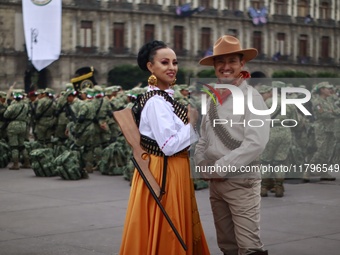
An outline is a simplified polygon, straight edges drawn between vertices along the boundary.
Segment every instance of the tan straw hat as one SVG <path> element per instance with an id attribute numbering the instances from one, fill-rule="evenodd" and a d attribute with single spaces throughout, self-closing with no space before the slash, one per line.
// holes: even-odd
<path id="1" fill-rule="evenodd" d="M 255 48 L 243 49 L 241 48 L 240 41 L 236 38 L 232 36 L 228 35 L 223 35 L 225 36 L 220 37 L 216 42 L 213 49 L 213 55 L 206 57 L 205 57 L 199 61 L 199 64 L 203 65 L 212 66 L 214 65 L 214 57 L 229 54 L 233 54 L 238 53 L 243 55 L 243 59 L 247 62 L 256 57 L 258 53 L 256 49 Z"/>

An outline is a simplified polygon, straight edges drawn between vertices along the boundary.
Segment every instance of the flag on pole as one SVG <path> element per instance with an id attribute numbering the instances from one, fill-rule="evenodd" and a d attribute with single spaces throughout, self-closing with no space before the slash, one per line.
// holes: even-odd
<path id="1" fill-rule="evenodd" d="M 26 48 L 29 59 L 36 69 L 39 71 L 46 67 L 59 58 L 61 47 L 61 30 L 62 8 L 62 0 L 22 0 L 24 28 L 26 45 Z"/>

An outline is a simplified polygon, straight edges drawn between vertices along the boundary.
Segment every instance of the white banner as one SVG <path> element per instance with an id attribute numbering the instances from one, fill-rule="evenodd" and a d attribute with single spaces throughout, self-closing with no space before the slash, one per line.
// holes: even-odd
<path id="1" fill-rule="evenodd" d="M 26 47 L 29 59 L 37 70 L 39 71 L 52 63 L 59 58 L 61 47 L 61 31 L 62 9 L 62 0 L 22 0 L 24 28 L 25 33 Z"/>

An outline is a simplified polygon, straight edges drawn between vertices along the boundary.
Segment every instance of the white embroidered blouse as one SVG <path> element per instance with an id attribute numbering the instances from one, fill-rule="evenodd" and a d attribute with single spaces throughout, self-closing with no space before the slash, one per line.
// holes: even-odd
<path id="1" fill-rule="evenodd" d="M 170 102 L 167 102 L 162 96 L 156 95 L 149 99 L 142 110 L 139 128 L 141 134 L 146 136 L 156 141 L 158 145 L 166 156 L 170 156 L 182 150 L 198 140 L 198 136 L 191 124 L 185 125 L 182 121 L 173 111 L 174 110 Z M 167 89 L 166 92 L 173 98 L 174 91 L 171 89 Z M 159 90 L 157 87 L 153 88 L 149 87 L 148 91 L 155 90 Z"/>

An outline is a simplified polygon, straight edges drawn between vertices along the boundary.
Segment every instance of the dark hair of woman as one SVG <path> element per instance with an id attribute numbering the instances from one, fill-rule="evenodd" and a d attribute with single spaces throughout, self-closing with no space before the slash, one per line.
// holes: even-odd
<path id="1" fill-rule="evenodd" d="M 149 62 L 153 62 L 154 57 L 158 49 L 167 48 L 167 46 L 163 41 L 159 41 L 155 40 L 154 41 L 147 43 L 141 47 L 138 53 L 137 62 L 140 68 L 145 71 L 148 71 L 147 64 Z"/>

